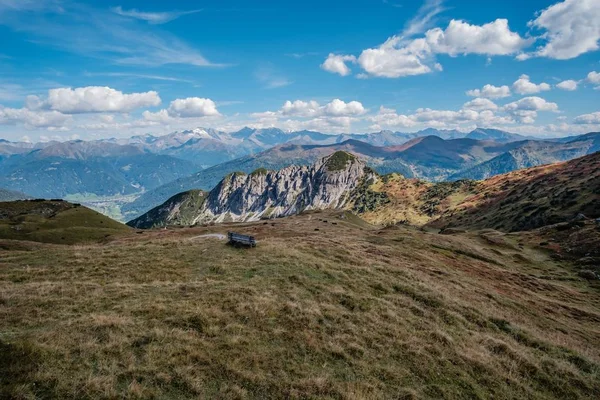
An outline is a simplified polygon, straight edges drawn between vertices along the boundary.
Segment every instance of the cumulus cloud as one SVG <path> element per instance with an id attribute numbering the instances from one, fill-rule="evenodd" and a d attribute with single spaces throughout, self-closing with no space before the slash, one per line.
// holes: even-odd
<path id="1" fill-rule="evenodd" d="M 478 54 L 487 56 L 516 54 L 531 43 L 531 39 L 523 39 L 518 33 L 510 31 L 507 19 L 499 19 L 483 25 L 473 25 L 461 20 L 451 20 L 449 24 L 445 29 L 437 28 L 429 29 L 423 37 L 411 39 L 411 36 L 421 33 L 424 28 L 439 11 L 439 1 L 438 8 L 433 7 L 429 13 L 424 13 L 422 20 L 413 20 L 402 34 L 391 37 L 379 46 L 363 50 L 356 61 L 364 71 L 373 76 L 391 78 L 419 75 L 442 70 L 442 66 L 435 61 L 435 54 L 446 54 L 454 57 L 463 54 Z M 351 73 L 343 59 L 336 58 L 329 57 L 322 66 L 328 63 L 334 72 L 347 75 Z M 355 61 L 349 58 L 345 61 Z"/>
<path id="2" fill-rule="evenodd" d="M 37 96 L 28 96 L 26 102 L 26 106 L 32 110 L 43 109 L 48 109 L 57 111 L 68 114 L 106 112 L 129 112 L 142 107 L 155 106 L 160 104 L 161 100 L 157 92 L 153 91 L 138 93 L 125 94 L 120 91 L 107 87 L 91 86 L 73 89 L 71 88 L 65 88 L 49 89 L 47 97 L 43 99 Z"/>
<path id="3" fill-rule="evenodd" d="M 416 122 L 412 119 L 406 115 L 396 113 L 396 110 L 391 109 L 381 106 L 377 114 L 369 117 L 368 118 L 369 121 L 373 122 L 372 129 L 382 129 L 382 127 L 391 128 L 405 128 L 415 126 Z"/>
<path id="4" fill-rule="evenodd" d="M 379 77 L 394 78 L 425 74 L 433 70 L 426 64 L 426 60 L 431 57 L 431 52 L 426 42 L 422 39 L 415 40 L 407 46 L 402 46 L 403 42 L 399 37 L 393 37 L 377 48 L 365 49 L 358 58 L 358 63 L 362 69 L 371 75 Z"/>
<path id="5" fill-rule="evenodd" d="M 163 109 L 156 112 L 144 111 L 141 116 L 147 121 L 165 124 L 172 122 L 174 119 L 183 118 L 194 118 L 213 117 L 220 116 L 215 103 L 213 100 L 206 98 L 191 97 L 189 98 L 173 100 L 167 109 Z"/>
<path id="6" fill-rule="evenodd" d="M 581 115 L 575 118 L 574 121 L 575 124 L 600 124 L 600 112 L 595 112 L 593 113 Z"/>
<path id="7" fill-rule="evenodd" d="M 532 94 L 538 93 L 542 91 L 547 91 L 551 89 L 550 84 L 544 83 L 536 84 L 530 81 L 530 77 L 524 74 L 519 77 L 519 79 L 513 83 L 513 87 L 514 91 L 518 93 L 523 95 Z"/>
<path id="8" fill-rule="evenodd" d="M 197 117 L 215 116 L 219 115 L 215 103 L 210 99 L 205 98 L 191 97 L 192 98 L 181 99 L 177 99 L 171 102 L 168 111 L 169 115 L 173 117 L 180 117 L 184 118 Z"/>
<path id="9" fill-rule="evenodd" d="M 290 130 L 315 129 L 325 132 L 348 132 L 352 123 L 359 121 L 368 110 L 358 101 L 354 101 L 346 102 L 339 99 L 335 99 L 324 105 L 319 104 L 316 100 L 305 101 L 301 100 L 290 101 L 286 101 L 280 109 L 276 111 L 269 111 L 250 114 L 256 121 L 247 125 L 257 127 L 270 127 L 277 126 L 283 129 Z"/>
<path id="10" fill-rule="evenodd" d="M 493 111 L 498 109 L 498 107 L 495 103 L 488 99 L 484 98 L 476 98 L 468 102 L 463 105 L 463 109 L 468 110 L 480 111 L 489 110 Z"/>
<path id="11" fill-rule="evenodd" d="M 521 122 L 528 124 L 534 123 L 537 116 L 537 112 L 542 111 L 547 111 L 558 112 L 558 105 L 552 102 L 548 102 L 544 99 L 536 96 L 532 97 L 526 97 L 514 102 L 506 104 L 503 108 L 504 111 L 508 113 Z"/>
<path id="12" fill-rule="evenodd" d="M 600 88 L 600 73 L 599 73 L 595 71 L 591 71 L 587 76 L 587 81 L 594 85 L 597 85 L 596 89 Z"/>
<path id="13" fill-rule="evenodd" d="M 566 0 L 551 6 L 540 12 L 536 19 L 529 22 L 529 26 L 544 31 L 542 38 L 546 40 L 545 44 L 538 48 L 531 56 L 545 57 L 564 60 L 574 58 L 582 54 L 599 49 L 600 33 L 600 2 L 596 0 Z"/>
<path id="14" fill-rule="evenodd" d="M 465 104 L 461 110 L 439 110 L 428 108 L 419 108 L 412 114 L 398 114 L 395 110 L 383 107 L 380 108 L 377 114 L 367 117 L 367 120 L 373 123 L 371 129 L 380 129 L 385 128 L 394 129 L 412 127 L 419 125 L 428 127 L 443 128 L 463 128 L 467 126 L 471 128 L 478 126 L 486 126 L 511 124 L 515 122 L 511 116 L 496 115 L 495 111 L 499 109 L 497 105 L 487 99 L 479 98 Z"/>
<path id="15" fill-rule="evenodd" d="M 563 90 L 570 91 L 574 91 L 577 89 L 578 85 L 579 82 L 574 80 L 566 80 L 557 84 L 556 87 Z"/>
<path id="16" fill-rule="evenodd" d="M 286 101 L 280 110 L 275 112 L 269 111 L 262 113 L 256 113 L 255 116 L 262 117 L 274 117 L 281 116 L 306 118 L 319 117 L 323 116 L 328 117 L 356 116 L 364 114 L 367 111 L 361 103 L 357 101 L 351 101 L 347 103 L 339 99 L 335 99 L 322 107 L 317 101 L 312 100 L 307 102 L 302 100 Z"/>
<path id="17" fill-rule="evenodd" d="M 471 110 L 461 110 L 457 111 L 443 110 L 436 110 L 428 108 L 420 108 L 411 117 L 414 121 L 422 123 L 429 123 L 433 122 L 438 123 L 453 123 L 453 124 L 476 121 L 479 115 L 478 112 Z"/>
<path id="18" fill-rule="evenodd" d="M 330 53 L 325 61 L 321 66 L 322 69 L 329 72 L 338 74 L 342 76 L 346 76 L 351 74 L 351 70 L 346 64 L 346 62 L 356 63 L 356 57 L 352 55 L 338 55 Z"/>
<path id="19" fill-rule="evenodd" d="M 0 105 L 0 124 L 13 124 L 20 123 L 24 124 L 26 128 L 30 129 L 39 128 L 63 128 L 67 123 L 71 121 L 72 117 L 61 113 L 57 111 L 31 110 L 24 108 L 17 109 L 13 108 L 5 108 Z"/>
<path id="20" fill-rule="evenodd" d="M 479 54 L 491 56 L 496 55 L 509 55 L 517 53 L 530 44 L 531 40 L 521 38 L 519 34 L 511 31 L 508 24 L 508 20 L 504 19 L 497 19 L 494 21 L 480 26 L 470 24 L 460 20 L 452 20 L 445 30 L 438 28 L 430 30 L 426 33 L 426 40 L 434 53 L 456 56 L 460 54 Z"/>
<path id="21" fill-rule="evenodd" d="M 478 97 L 495 99 L 507 97 L 511 95 L 510 88 L 506 85 L 498 87 L 490 84 L 485 84 L 482 89 L 476 89 L 467 91 L 466 94 L 473 97 Z"/>

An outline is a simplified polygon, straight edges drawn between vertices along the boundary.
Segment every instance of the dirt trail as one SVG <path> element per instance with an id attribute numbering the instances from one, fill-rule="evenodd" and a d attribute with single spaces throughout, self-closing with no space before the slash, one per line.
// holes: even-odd
<path id="1" fill-rule="evenodd" d="M 215 238 L 219 240 L 224 240 L 228 237 L 225 236 L 227 235 L 216 233 L 212 234 L 206 234 L 193 237 L 192 237 L 188 240 L 192 240 L 202 238 Z"/>

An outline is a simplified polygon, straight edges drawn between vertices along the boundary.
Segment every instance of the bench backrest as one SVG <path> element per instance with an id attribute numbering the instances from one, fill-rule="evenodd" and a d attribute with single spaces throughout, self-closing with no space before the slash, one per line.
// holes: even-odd
<path id="1" fill-rule="evenodd" d="M 228 238 L 230 242 L 240 243 L 242 244 L 254 246 L 256 245 L 256 241 L 254 237 L 252 236 L 245 235 L 232 232 L 228 232 Z"/>

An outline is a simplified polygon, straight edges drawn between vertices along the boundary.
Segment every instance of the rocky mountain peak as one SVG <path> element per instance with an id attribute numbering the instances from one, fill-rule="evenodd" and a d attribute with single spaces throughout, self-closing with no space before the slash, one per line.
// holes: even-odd
<path id="1" fill-rule="evenodd" d="M 249 174 L 238 172 L 231 173 L 224 177 L 207 196 L 205 201 L 201 204 L 190 223 L 248 221 L 291 215 L 307 210 L 342 208 L 349 204 L 352 191 L 358 187 L 365 179 L 377 179 L 377 175 L 367 167 L 365 163 L 355 155 L 344 151 L 339 151 L 322 158 L 312 165 L 298 166 L 294 165 L 275 171 L 260 168 Z M 161 225 L 161 221 L 155 221 L 155 225 Z M 140 217 L 147 224 L 147 218 Z M 169 208 L 175 207 L 172 203 Z"/>

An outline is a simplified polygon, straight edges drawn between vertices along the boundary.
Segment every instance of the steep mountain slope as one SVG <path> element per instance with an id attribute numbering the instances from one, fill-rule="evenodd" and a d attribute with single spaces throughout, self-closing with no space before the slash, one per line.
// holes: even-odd
<path id="1" fill-rule="evenodd" d="M 199 169 L 193 163 L 168 156 L 148 153 L 136 146 L 94 142 L 74 141 L 55 144 L 26 154 L 14 155 L 0 163 L 0 187 L 26 192 L 36 197 L 49 198 L 60 198 L 71 194 L 92 193 L 100 196 L 132 194 L 151 189 L 191 173 Z"/>
<path id="2" fill-rule="evenodd" d="M 195 223 L 198 213 L 206 200 L 206 192 L 199 190 L 191 190 L 174 195 L 164 203 L 139 217 L 129 222 L 127 225 L 141 229 L 147 229 L 155 227 L 174 225 L 189 226 Z"/>
<path id="3" fill-rule="evenodd" d="M 0 202 L 0 239 L 21 240 L 63 244 L 71 244 L 97 241 L 115 235 L 126 233 L 130 230 L 128 227 L 86 207 L 64 201 L 31 200 Z"/>
<path id="4" fill-rule="evenodd" d="M 267 217 L 271 218 L 297 214 L 301 211 L 343 208 L 350 202 L 352 193 L 362 182 L 377 179 L 376 174 L 366 167 L 365 163 L 350 153 L 339 151 L 323 158 L 310 166 L 289 166 L 278 171 L 258 170 L 250 174 L 236 173 L 229 174 L 206 196 L 206 200 L 197 209 L 191 224 L 203 222 L 255 221 Z M 163 226 L 177 222 L 171 216 L 171 211 L 167 213 L 160 210 L 170 210 L 186 207 L 180 202 L 189 200 L 189 195 L 183 195 L 178 199 L 172 199 L 145 215 L 128 223 L 132 227 Z M 152 215 L 158 215 L 159 219 L 152 219 Z"/>
<path id="5" fill-rule="evenodd" d="M 10 201 L 21 200 L 30 199 L 31 197 L 21 192 L 4 189 L 0 188 L 0 202 L 5 202 Z"/>

